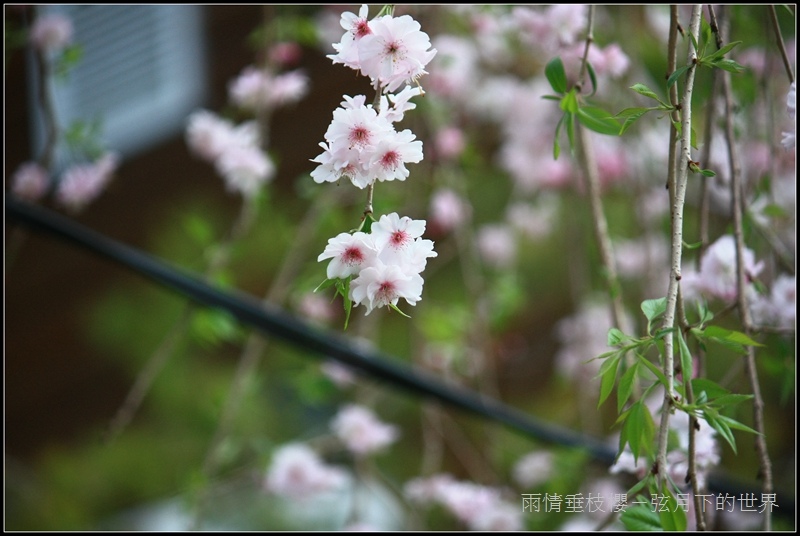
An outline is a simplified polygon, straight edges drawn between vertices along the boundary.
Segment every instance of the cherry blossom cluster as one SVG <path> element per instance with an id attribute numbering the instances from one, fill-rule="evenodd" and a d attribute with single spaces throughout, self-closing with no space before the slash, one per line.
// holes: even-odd
<path id="1" fill-rule="evenodd" d="M 458 481 L 448 474 L 438 474 L 425 478 L 417 478 L 405 483 L 404 492 L 409 501 L 422 505 L 440 504 L 467 526 L 469 530 L 496 531 L 514 531 L 523 530 L 522 514 L 518 506 L 504 499 L 501 489 L 482 485 L 467 481 Z"/>
<path id="2" fill-rule="evenodd" d="M 113 177 L 119 163 L 119 156 L 114 153 L 105 153 L 95 161 L 75 164 L 68 167 L 57 181 L 54 188 L 54 194 L 56 201 L 63 207 L 72 212 L 78 212 L 82 210 L 103 192 Z M 30 201 L 38 201 L 42 199 L 51 191 L 51 181 L 49 171 L 36 162 L 24 162 L 14 173 L 11 180 L 11 190 L 17 197 Z"/>
<path id="3" fill-rule="evenodd" d="M 336 489 L 345 485 L 348 479 L 348 474 L 344 469 L 326 464 L 312 448 L 302 443 L 290 443 L 279 448 L 274 453 L 264 481 L 264 486 L 267 491 L 275 494 L 299 499 L 315 493 Z"/>
<path id="4" fill-rule="evenodd" d="M 216 170 L 224 180 L 229 191 L 241 193 L 244 197 L 249 197 L 257 193 L 262 186 L 274 176 L 275 166 L 271 159 L 261 148 L 261 138 L 257 121 L 248 121 L 238 125 L 207 110 L 198 110 L 190 115 L 186 132 L 187 143 L 192 152 L 200 158 L 214 165 Z"/>
<path id="5" fill-rule="evenodd" d="M 335 435 L 342 441 L 349 451 L 359 456 L 364 456 L 381 450 L 396 441 L 400 432 L 396 426 L 381 422 L 372 410 L 364 406 L 351 404 L 342 408 L 331 422 L 331 427 Z"/>
<path id="6" fill-rule="evenodd" d="M 422 142 L 408 129 L 397 131 L 393 124 L 402 120 L 406 112 L 417 108 L 409 99 L 423 94 L 422 87 L 409 85 L 427 72 L 424 68 L 437 52 L 430 48 L 429 36 L 421 31 L 419 23 L 407 15 L 396 17 L 388 13 L 368 21 L 368 6 L 362 5 L 358 15 L 348 12 L 341 14 L 340 25 L 346 31 L 333 46 L 337 53 L 327 56 L 335 63 L 341 63 L 360 72 L 371 79 L 377 94 L 375 101 L 369 105 L 365 95 L 345 96 L 325 134 L 325 142 L 319 143 L 324 152 L 311 160 L 319 165 L 310 173 L 315 183 L 336 182 L 345 176 L 355 186 L 368 191 L 367 207 L 360 227 L 355 232 L 341 233 L 331 239 L 317 261 L 329 260 L 326 282 L 335 282 L 337 291 L 345 300 L 345 308 L 349 315 L 351 304 L 365 305 L 367 315 L 375 308 L 387 306 L 396 309 L 401 298 L 413 306 L 421 299 L 423 280 L 420 275 L 430 257 L 436 257 L 432 241 L 421 238 L 427 222 L 396 214 L 383 215 L 376 222 L 372 215 L 372 194 L 375 183 L 395 180 L 404 181 L 410 173 L 405 164 L 420 162 L 423 158 Z M 393 93 L 404 84 L 405 88 L 398 93 Z"/>
<path id="7" fill-rule="evenodd" d="M 354 185 L 362 189 L 377 181 L 405 180 L 410 174 L 404 164 L 420 162 L 423 158 L 422 144 L 409 129 L 396 132 L 393 123 L 402 120 L 405 112 L 416 107 L 409 99 L 422 93 L 419 87 L 407 87 L 398 94 L 381 97 L 380 111 L 365 103 L 367 98 L 361 94 L 352 98 L 348 96 L 334 112 L 332 121 L 325 134 L 326 141 L 319 144 L 325 151 L 311 161 L 320 164 L 311 174 L 316 183 L 337 182 L 342 176 L 349 178 Z"/>
<path id="8" fill-rule="evenodd" d="M 269 69 L 249 66 L 244 68 L 238 77 L 231 81 L 228 87 L 230 101 L 244 110 L 253 111 L 271 110 L 279 107 L 297 102 L 307 95 L 309 88 L 308 78 L 300 69 L 284 73 L 274 73 Z"/>
<path id="9" fill-rule="evenodd" d="M 367 315 L 374 309 L 389 305 L 396 306 L 400 297 L 413 307 L 421 298 L 423 280 L 420 274 L 424 269 L 428 258 L 437 256 L 431 240 L 421 238 L 427 223 L 423 220 L 413 220 L 407 216 L 401 217 L 396 213 L 383 216 L 371 226 L 371 232 L 341 233 L 328 241 L 327 246 L 317 261 L 331 259 L 327 268 L 327 276 L 329 280 L 339 279 L 350 280 L 348 298 L 357 305 L 365 305 Z"/>
<path id="10" fill-rule="evenodd" d="M 408 81 L 415 81 L 421 76 L 428 73 L 424 68 L 436 54 L 436 50 L 431 48 L 429 36 L 421 30 L 420 24 L 408 15 L 397 17 L 385 15 L 368 20 L 368 5 L 362 5 L 358 15 L 348 12 L 342 14 L 340 24 L 346 30 L 339 43 L 332 46 L 338 53 L 327 56 L 335 63 L 340 63 L 359 71 L 365 76 L 369 77 L 376 89 L 382 88 L 384 92 L 392 92 Z"/>

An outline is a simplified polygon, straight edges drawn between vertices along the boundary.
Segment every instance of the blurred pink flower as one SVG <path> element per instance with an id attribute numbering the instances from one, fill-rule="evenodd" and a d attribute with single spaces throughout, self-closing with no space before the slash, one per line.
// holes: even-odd
<path id="1" fill-rule="evenodd" d="M 682 285 L 686 299 L 696 298 L 700 294 L 730 302 L 736 299 L 737 295 L 736 246 L 734 237 L 730 235 L 723 235 L 706 250 L 701 260 L 699 273 L 689 269 L 683 274 Z M 745 276 L 752 281 L 762 270 L 764 266 L 764 261 L 756 263 L 753 251 L 744 247 L 743 257 Z"/>
<path id="2" fill-rule="evenodd" d="M 460 129 L 456 127 L 446 127 L 437 132 L 434 142 L 437 156 L 443 159 L 448 160 L 454 159 L 461 155 L 466 146 L 466 142 L 464 132 Z"/>
<path id="3" fill-rule="evenodd" d="M 111 179 L 118 165 L 118 155 L 111 153 L 107 153 L 93 163 L 74 165 L 66 170 L 57 185 L 56 198 L 61 205 L 74 212 L 79 211 L 101 194 Z"/>
<path id="4" fill-rule="evenodd" d="M 54 13 L 40 16 L 36 18 L 30 30 L 30 41 L 40 50 L 46 52 L 56 52 L 66 47 L 71 42 L 73 35 L 73 25 L 70 19 L 63 15 Z"/>
<path id="5" fill-rule="evenodd" d="M 37 163 L 33 162 L 25 162 L 17 169 L 12 177 L 12 183 L 11 188 L 13 193 L 20 198 L 30 201 L 36 201 L 40 199 L 47 193 L 50 183 L 50 179 L 47 170 Z"/>
<path id="6" fill-rule="evenodd" d="M 458 194 L 453 189 L 445 189 L 436 190 L 431 197 L 430 209 L 432 226 L 443 232 L 448 232 L 467 222 L 471 215 L 471 206 Z"/>
<path id="7" fill-rule="evenodd" d="M 513 468 L 513 475 L 514 481 L 524 488 L 532 488 L 549 480 L 553 474 L 554 468 L 554 457 L 552 453 L 548 451 L 535 451 L 527 454 L 519 459 L 515 464 Z"/>
<path id="8" fill-rule="evenodd" d="M 331 422 L 331 428 L 337 437 L 341 440 L 350 451 L 357 455 L 366 455 L 374 453 L 383 449 L 396 441 L 400 433 L 396 426 L 382 423 L 369 408 L 360 405 L 350 404 L 341 409 Z"/>
<path id="9" fill-rule="evenodd" d="M 279 448 L 274 453 L 264 481 L 265 489 L 270 492 L 296 499 L 306 498 L 312 494 L 342 487 L 347 482 L 347 474 L 343 469 L 326 465 L 310 447 L 301 443 L 290 443 Z"/>
<path id="10" fill-rule="evenodd" d="M 478 229 L 476 238 L 479 252 L 484 261 L 490 266 L 497 268 L 507 268 L 516 260 L 517 252 L 517 241 L 514 233 L 510 226 L 503 224 L 488 224 Z"/>
<path id="11" fill-rule="evenodd" d="M 269 47 L 268 54 L 269 61 L 275 66 L 285 68 L 296 64 L 300 61 L 302 54 L 302 48 L 297 42 L 278 42 Z"/>

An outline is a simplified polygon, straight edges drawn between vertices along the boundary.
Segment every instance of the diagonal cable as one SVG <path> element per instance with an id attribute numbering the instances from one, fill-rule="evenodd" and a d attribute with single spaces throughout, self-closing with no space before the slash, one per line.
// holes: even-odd
<path id="1" fill-rule="evenodd" d="M 258 330 L 310 351 L 322 358 L 333 359 L 368 375 L 413 393 L 438 400 L 497 422 L 545 442 L 584 449 L 595 458 L 607 464 L 612 463 L 616 455 L 615 449 L 598 440 L 542 421 L 498 401 L 462 387 L 447 384 L 432 376 L 412 369 L 381 353 L 361 348 L 339 334 L 314 327 L 274 306 L 267 304 L 239 291 L 223 291 L 211 286 L 192 273 L 170 265 L 159 258 L 118 242 L 51 211 L 6 197 L 5 204 L 6 216 L 39 231 L 44 231 L 88 249 L 93 252 L 117 262 L 205 306 L 226 310 L 240 321 Z"/>

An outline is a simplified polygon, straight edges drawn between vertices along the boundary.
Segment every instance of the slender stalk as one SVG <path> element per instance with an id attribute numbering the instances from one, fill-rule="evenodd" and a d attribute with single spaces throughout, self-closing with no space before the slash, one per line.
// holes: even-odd
<path id="1" fill-rule="evenodd" d="M 776 35 L 776 43 L 779 49 L 788 78 L 790 83 L 794 82 L 795 78 L 782 36 L 777 16 L 775 5 L 769 5 L 770 15 L 770 19 Z"/>
<path id="2" fill-rule="evenodd" d="M 723 91 L 725 99 L 725 129 L 728 148 L 728 160 L 731 179 L 732 207 L 736 253 L 738 307 L 745 334 L 749 336 L 752 332 L 747 293 L 748 276 L 745 271 L 744 260 L 743 208 L 744 202 L 741 169 L 734 138 L 733 113 L 734 104 L 729 73 L 725 72 L 722 76 Z M 772 468 L 765 437 L 764 414 L 764 403 L 760 388 L 755 360 L 755 350 L 749 345 L 745 359 L 745 369 L 753 394 L 754 428 L 758 433 L 755 438 L 755 446 L 760 465 L 760 476 L 762 480 L 762 489 L 764 494 L 771 494 L 773 490 L 773 481 Z M 767 531 L 772 530 L 771 509 L 766 509 L 763 513 L 763 528 Z"/>
<path id="3" fill-rule="evenodd" d="M 624 325 L 625 319 L 621 288 L 618 276 L 611 242 L 608 231 L 608 225 L 602 205 L 598 168 L 594 152 L 594 148 L 586 128 L 578 124 L 578 133 L 581 147 L 580 156 L 580 161 L 583 173 L 586 179 L 589 192 L 590 204 L 594 225 L 595 236 L 598 244 L 602 264 L 611 300 L 612 317 L 614 326 L 627 333 L 628 327 Z M 586 71 L 588 53 L 593 39 L 594 6 L 590 5 L 588 18 L 586 44 L 581 65 L 581 74 L 578 85 L 582 84 Z"/>
<path id="4" fill-rule="evenodd" d="M 674 185 L 674 192 L 671 196 L 672 204 L 671 210 L 672 234 L 670 279 L 663 325 L 664 329 L 672 329 L 675 325 L 675 318 L 681 274 L 682 247 L 683 241 L 683 217 L 688 169 L 691 158 L 691 111 L 697 52 L 690 45 L 687 61 L 690 66 L 687 72 L 683 96 L 680 103 L 681 119 L 681 133 L 679 158 L 674 181 L 670 181 L 670 186 Z M 662 486 L 667 486 L 667 445 L 670 415 L 675 394 L 674 385 L 674 337 L 665 337 L 664 342 L 664 371 L 667 381 L 661 415 L 656 462 L 659 480 Z M 689 32 L 698 39 L 702 9 L 702 5 L 694 5 L 692 11 Z"/>

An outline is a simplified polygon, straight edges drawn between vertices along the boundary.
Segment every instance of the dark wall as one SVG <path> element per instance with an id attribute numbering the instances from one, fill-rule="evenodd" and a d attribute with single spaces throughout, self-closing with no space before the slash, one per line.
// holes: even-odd
<path id="1" fill-rule="evenodd" d="M 25 459 L 49 444 L 74 438 L 88 427 L 111 420 L 134 380 L 99 352 L 86 340 L 81 324 L 86 321 L 86 308 L 114 282 L 140 278 L 106 261 L 47 236 L 28 233 L 6 219 L 5 380 L 5 434 L 7 454 Z M 239 206 L 239 199 L 226 193 L 212 167 L 191 156 L 181 135 L 139 156 L 124 161 L 109 189 L 74 219 L 82 224 L 135 247 L 144 248 L 155 224 L 169 218 L 172 207 L 191 194 L 216 198 L 215 210 L 232 218 Z M 357 79 L 313 49 L 305 49 L 301 65 L 312 79 L 311 93 L 302 103 L 276 112 L 271 123 L 271 149 L 281 157 L 273 196 L 293 196 L 295 177 L 312 170 L 309 159 L 315 157 L 332 112 L 344 93 L 351 92 Z M 207 6 L 205 19 L 211 91 L 207 108 L 219 112 L 226 104 L 228 82 L 256 57 L 246 38 L 274 9 L 253 5 Z M 31 158 L 28 137 L 28 89 L 24 54 L 20 51 L 9 57 L 6 70 L 5 163 L 6 190 L 9 178 L 19 164 Z M 6 12 L 7 17 L 21 23 L 32 14 L 21 11 Z"/>

